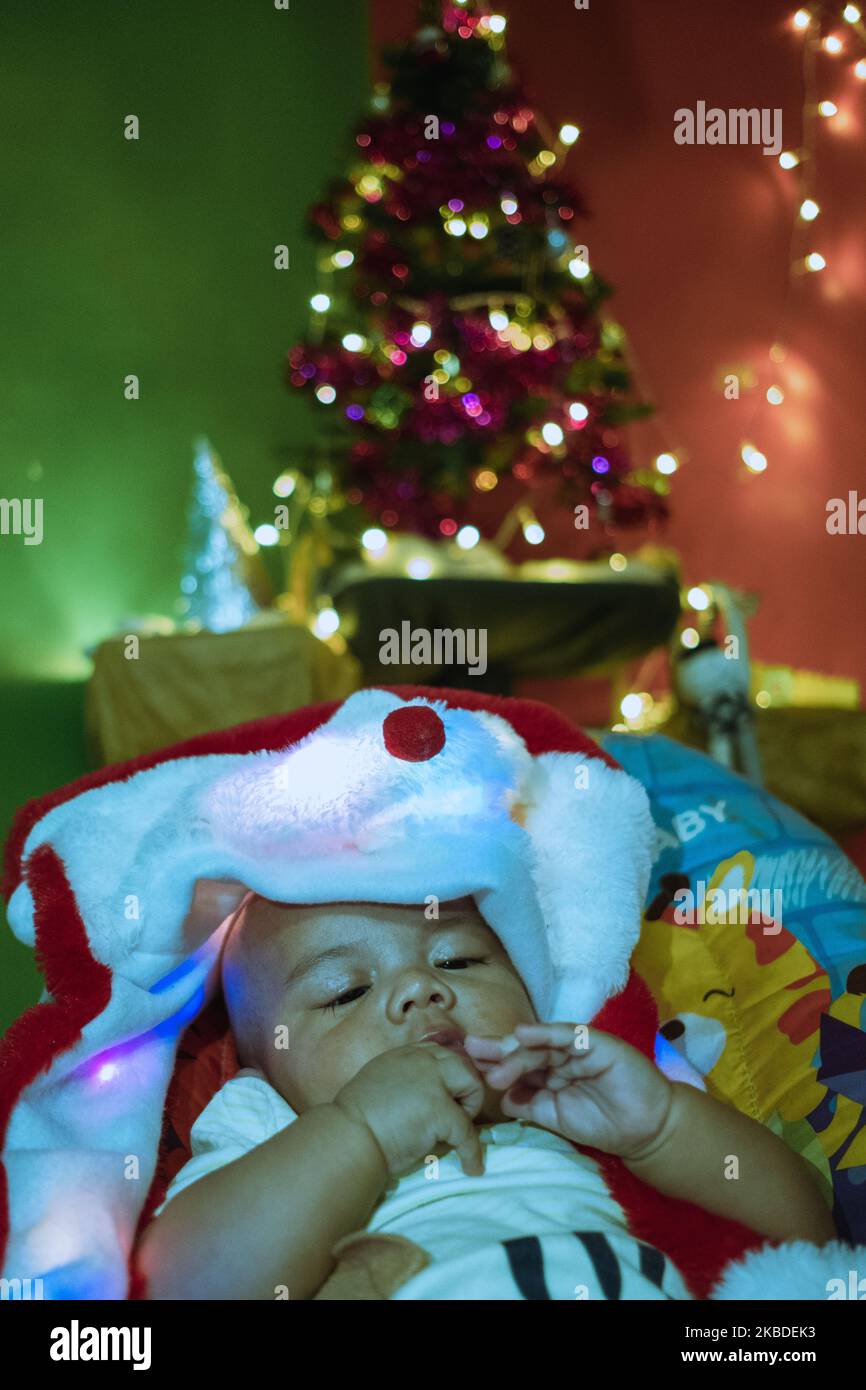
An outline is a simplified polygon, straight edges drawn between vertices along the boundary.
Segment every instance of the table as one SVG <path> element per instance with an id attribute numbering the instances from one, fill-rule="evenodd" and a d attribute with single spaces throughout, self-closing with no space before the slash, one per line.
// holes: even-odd
<path id="1" fill-rule="evenodd" d="M 680 614 L 679 585 L 668 575 L 615 575 L 607 565 L 587 565 L 588 578 L 578 582 L 470 577 L 435 577 L 423 580 L 391 575 L 355 578 L 334 593 L 334 602 L 341 618 L 341 631 L 362 666 L 364 684 L 427 684 L 508 693 L 519 678 L 609 674 L 624 662 L 670 640 Z M 435 631 L 466 634 L 466 651 L 461 662 L 458 643 L 443 637 L 436 652 Z M 396 661 L 383 649 L 388 631 L 397 632 Z M 486 635 L 486 670 L 477 658 L 482 630 Z M 430 661 L 417 634 L 430 633 Z M 469 656 L 475 656 L 476 675 L 470 672 Z M 478 634 L 473 653 L 470 633 Z"/>
<path id="2" fill-rule="evenodd" d="M 302 625 L 286 621 L 271 621 L 226 633 L 199 632 L 140 637 L 138 656 L 128 657 L 129 638 L 119 637 L 102 642 L 93 653 L 94 669 L 87 688 L 85 706 L 88 737 L 94 757 L 101 764 L 124 760 L 201 734 L 273 714 L 285 713 L 314 702 L 343 699 L 361 685 L 360 667 L 349 653 L 339 655 Z"/>

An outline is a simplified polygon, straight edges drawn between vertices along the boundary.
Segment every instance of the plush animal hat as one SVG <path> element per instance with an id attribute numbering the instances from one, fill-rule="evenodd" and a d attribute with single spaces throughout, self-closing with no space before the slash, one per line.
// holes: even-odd
<path id="1" fill-rule="evenodd" d="M 653 859 L 654 830 L 645 791 L 590 740 L 544 705 L 404 686 L 363 690 L 338 705 L 321 705 L 217 733 L 95 773 L 22 808 L 7 846 L 5 892 L 12 931 L 34 950 L 47 982 L 41 1000 L 12 1025 L 0 1046 L 0 1269 L 6 1279 L 41 1279 L 44 1298 L 122 1298 L 141 1294 L 130 1281 L 130 1255 L 141 1217 L 155 1205 L 154 1182 L 167 1092 L 175 1069 L 178 1038 L 219 989 L 219 952 L 238 900 L 233 885 L 275 900 L 416 902 L 472 895 L 523 979 L 539 1018 L 606 1025 L 651 1055 L 657 1019 L 649 995 L 629 970 Z M 605 1154 L 600 1159 L 637 1232 L 669 1246 L 673 1230 L 710 1243 L 677 1255 L 698 1289 L 755 1240 L 753 1234 L 653 1192 Z"/>

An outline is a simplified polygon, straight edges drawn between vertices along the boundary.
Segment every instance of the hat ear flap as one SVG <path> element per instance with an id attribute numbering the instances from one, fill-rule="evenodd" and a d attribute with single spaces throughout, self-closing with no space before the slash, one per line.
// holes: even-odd
<path id="1" fill-rule="evenodd" d="M 656 832 L 647 795 L 641 784 L 622 770 L 582 754 L 547 753 L 537 757 L 528 783 L 521 790 L 520 820 L 530 841 L 531 872 L 547 931 L 554 982 L 551 1019 L 590 1023 L 605 1001 L 627 985 L 631 953 L 637 943 L 654 856 Z"/>

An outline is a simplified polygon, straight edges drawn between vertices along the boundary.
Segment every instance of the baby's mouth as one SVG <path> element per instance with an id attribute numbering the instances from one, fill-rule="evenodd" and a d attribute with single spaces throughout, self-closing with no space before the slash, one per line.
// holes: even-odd
<path id="1" fill-rule="evenodd" d="M 439 1029 L 426 1034 L 420 1041 L 432 1041 L 467 1056 L 463 1040 L 466 1035 L 455 1029 Z"/>

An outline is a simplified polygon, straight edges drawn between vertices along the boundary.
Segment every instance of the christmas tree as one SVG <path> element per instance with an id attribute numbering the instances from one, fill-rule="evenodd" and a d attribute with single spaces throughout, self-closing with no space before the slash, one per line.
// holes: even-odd
<path id="1" fill-rule="evenodd" d="M 566 125 L 553 137 L 505 60 L 505 18 L 472 1 L 428 0 L 421 5 L 422 27 L 407 45 L 384 54 L 391 82 L 376 89 L 370 114 L 357 131 L 351 168 L 311 210 L 311 226 L 322 247 L 319 290 L 310 298 L 314 314 L 308 339 L 288 352 L 287 380 L 328 414 L 323 422 L 336 492 L 368 523 L 439 537 L 454 536 L 472 488 L 488 493 L 508 476 L 525 498 L 546 485 L 559 503 L 619 526 L 665 515 L 666 482 L 654 474 L 632 474 L 619 426 L 651 409 L 633 400 L 622 329 L 599 313 L 610 288 L 590 263 L 580 232 L 586 210 L 578 190 L 562 175 L 563 162 L 580 131 Z"/>
<path id="2" fill-rule="evenodd" d="M 185 622 L 219 633 L 240 628 L 253 619 L 269 598 L 267 580 L 258 554 L 259 548 L 247 523 L 247 509 L 240 504 L 231 482 L 205 437 L 195 443 L 193 491 L 189 507 L 183 576 L 180 585 L 183 596 L 177 606 Z"/>

